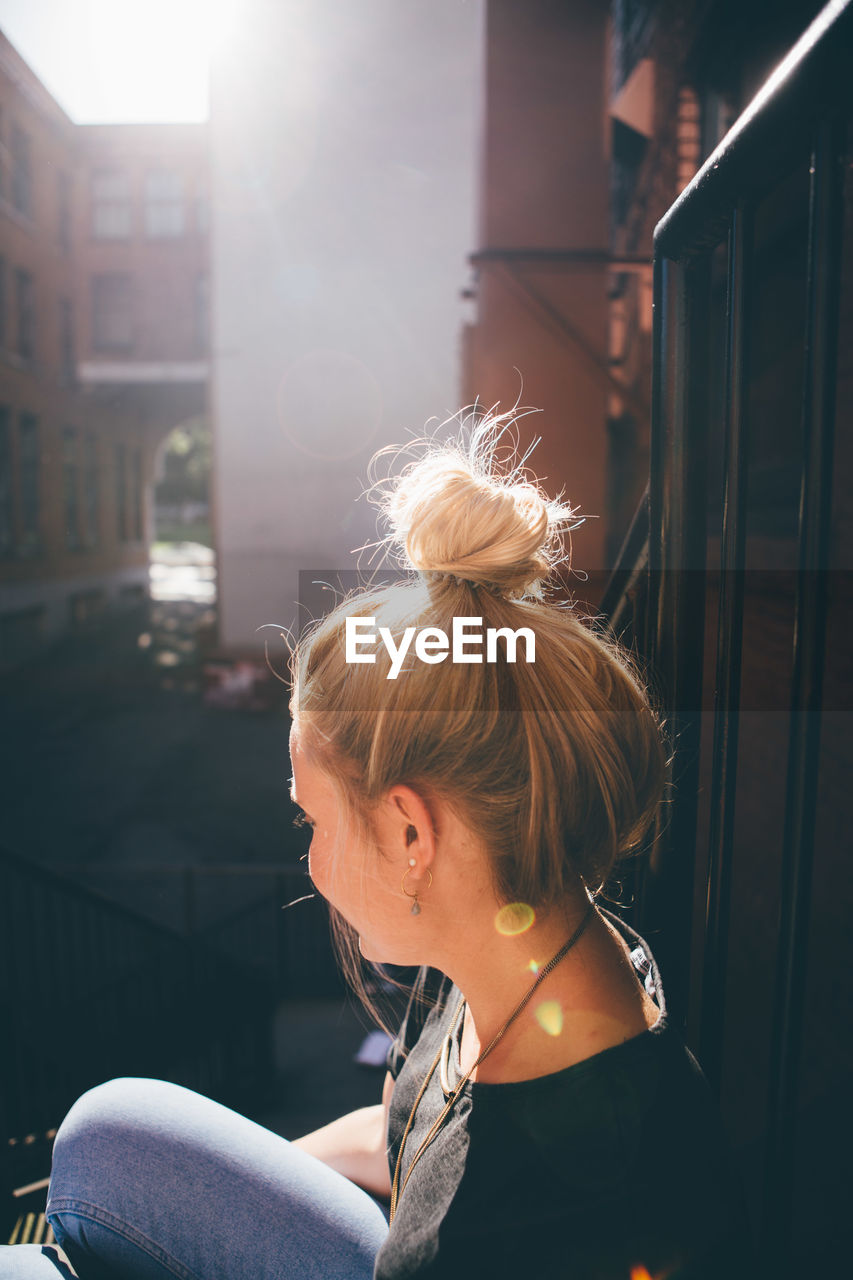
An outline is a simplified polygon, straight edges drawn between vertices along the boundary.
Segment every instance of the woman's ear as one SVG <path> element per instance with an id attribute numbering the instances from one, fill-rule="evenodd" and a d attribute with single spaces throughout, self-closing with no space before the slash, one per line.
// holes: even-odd
<path id="1" fill-rule="evenodd" d="M 400 785 L 392 788 L 386 797 L 389 807 L 387 811 L 393 845 L 405 858 L 408 864 L 413 857 L 421 874 L 433 863 L 436 850 L 435 825 L 432 807 L 419 792 L 408 786 Z"/>

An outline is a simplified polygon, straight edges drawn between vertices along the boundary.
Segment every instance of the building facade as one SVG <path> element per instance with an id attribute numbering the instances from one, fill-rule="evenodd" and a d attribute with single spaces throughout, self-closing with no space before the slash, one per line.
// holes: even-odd
<path id="1" fill-rule="evenodd" d="M 459 297 L 473 235 L 481 4 L 442 0 L 426 5 L 367 0 L 355 6 L 338 0 L 281 5 L 269 0 L 247 0 L 240 27 L 212 71 L 211 132 L 213 201 L 214 489 L 221 641 L 230 650 L 263 651 L 263 623 L 292 627 L 300 620 L 300 576 L 336 583 L 338 571 L 355 569 L 353 550 L 376 538 L 375 511 L 362 499 L 370 458 L 381 446 L 404 442 L 459 410 L 459 332 L 468 304 Z"/>
<path id="2" fill-rule="evenodd" d="M 821 6 L 818 0 L 788 0 L 773 6 L 772 20 L 762 2 L 679 0 L 535 0 L 522 6 L 510 0 L 488 0 L 484 28 L 478 232 L 469 291 L 475 313 L 464 337 L 463 399 L 534 406 L 543 411 L 521 423 L 522 440 L 541 437 L 534 467 L 591 517 L 573 535 L 574 565 L 581 575 L 571 588 L 594 602 L 612 567 L 648 480 L 652 336 L 652 238 L 657 223 Z"/>
<path id="3" fill-rule="evenodd" d="M 205 126 L 77 126 L 65 114 L 7 40 L 0 35 L 0 664 L 13 666 L 68 629 L 83 625 L 112 606 L 135 602 L 147 596 L 151 485 L 157 447 L 172 427 L 205 411 L 207 374 L 208 206 L 206 131 Z"/>
<path id="4" fill-rule="evenodd" d="M 604 568 L 606 527 L 606 438 L 604 428 L 611 377 L 607 362 L 608 152 L 604 67 L 607 43 L 607 6 L 588 0 L 570 4 L 544 0 L 525 5 L 489 0 L 485 20 L 478 234 L 471 259 L 474 318 L 465 334 L 464 398 L 509 409 L 517 402 L 541 411 L 522 420 L 518 427 L 525 444 L 540 437 L 532 469 L 590 517 L 573 535 L 575 563 L 586 572 Z"/>

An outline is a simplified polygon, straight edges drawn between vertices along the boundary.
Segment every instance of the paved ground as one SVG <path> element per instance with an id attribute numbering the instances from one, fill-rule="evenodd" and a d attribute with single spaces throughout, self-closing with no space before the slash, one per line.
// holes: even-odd
<path id="1" fill-rule="evenodd" d="M 279 862 L 297 857 L 300 849 L 287 796 L 288 776 L 286 692 L 275 690 L 269 711 L 226 710 L 205 704 L 201 697 L 202 668 L 197 649 L 185 654 L 157 640 L 163 634 L 150 618 L 138 615 L 98 633 L 72 638 L 38 661 L 5 677 L 2 684 L 4 711 L 0 753 L 7 789 L 0 825 L 3 840 L 22 853 L 59 868 L 99 862 Z M 200 620 L 208 611 L 155 606 L 155 618 L 181 626 L 165 633 L 168 645 L 196 643 Z M 163 666 L 161 659 L 175 656 L 180 664 Z"/>
<path id="2" fill-rule="evenodd" d="M 193 911 L 202 926 L 255 895 L 265 872 L 298 865 L 305 835 L 293 830 L 288 785 L 286 689 L 276 682 L 251 688 L 251 673 L 209 663 L 213 613 L 207 566 L 202 562 L 195 599 L 164 599 L 107 627 L 67 639 L 49 653 L 0 679 L 3 715 L 0 733 L 0 767 L 4 781 L 4 803 L 0 812 L 0 842 L 12 851 L 68 874 L 163 924 L 180 929 L 186 917 L 184 868 L 196 867 Z M 351 1004 L 336 998 L 286 1001 L 278 1010 L 275 1031 L 280 1076 L 276 1106 L 259 1118 L 291 1137 L 346 1111 L 379 1099 L 383 1072 L 352 1062 L 368 1028 Z M 193 575 L 180 566 L 166 566 L 155 585 L 165 596 L 183 572 L 174 594 L 193 594 Z M 250 863 L 253 875 L 235 873 Z"/>

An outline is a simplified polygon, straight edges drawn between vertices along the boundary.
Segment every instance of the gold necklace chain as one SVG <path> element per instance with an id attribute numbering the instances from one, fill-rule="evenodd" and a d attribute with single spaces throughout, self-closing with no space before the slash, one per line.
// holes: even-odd
<path id="1" fill-rule="evenodd" d="M 455 1087 L 441 1111 L 417 1149 L 401 1186 L 400 1175 L 404 1148 L 413 1124 L 418 1107 L 439 1064 L 444 1048 L 444 1038 L 438 1052 L 421 1086 L 410 1113 L 400 1143 L 392 1183 L 389 1221 L 393 1221 L 399 1200 L 418 1161 L 440 1130 L 472 1074 L 496 1046 L 523 1011 L 540 985 L 558 965 L 583 934 L 595 911 L 595 901 L 590 899 L 589 905 L 579 925 L 568 940 L 543 968 L 532 985 L 506 1021 Z M 454 1014 L 448 1035 L 453 1035 L 466 1002 L 463 996 Z"/>

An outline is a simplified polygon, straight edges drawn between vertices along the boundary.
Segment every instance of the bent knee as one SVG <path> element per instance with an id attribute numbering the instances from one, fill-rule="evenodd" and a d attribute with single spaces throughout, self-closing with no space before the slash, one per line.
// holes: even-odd
<path id="1" fill-rule="evenodd" d="M 160 1108 L 172 1092 L 183 1093 L 180 1087 L 160 1080 L 131 1077 L 120 1077 L 95 1086 L 82 1095 L 72 1106 L 59 1128 L 55 1143 L 56 1150 L 103 1126 L 112 1130 L 137 1123 L 139 1118 L 151 1114 L 152 1106 Z"/>
<path id="2" fill-rule="evenodd" d="M 73 1187 L 75 1196 L 84 1187 L 91 1188 L 93 1179 L 112 1180 L 126 1150 L 138 1150 L 145 1131 L 154 1116 L 162 1116 L 164 1107 L 180 1105 L 172 1095 L 186 1093 L 180 1087 L 160 1080 L 131 1077 L 121 1077 L 97 1085 L 82 1095 L 73 1105 L 58 1129 L 54 1145 L 51 1179 L 51 1197 L 61 1196 L 66 1188 Z"/>

